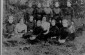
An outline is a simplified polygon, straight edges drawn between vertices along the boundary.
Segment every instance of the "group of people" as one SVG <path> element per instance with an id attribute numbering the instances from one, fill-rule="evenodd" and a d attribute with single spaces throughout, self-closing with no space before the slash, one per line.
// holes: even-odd
<path id="1" fill-rule="evenodd" d="M 24 18 L 23 17 L 21 18 L 20 19 L 18 23 L 16 24 L 13 23 L 14 19 L 14 17 L 13 16 L 9 16 L 8 22 L 7 22 L 5 27 L 6 27 L 4 34 L 5 34 L 7 38 L 10 38 L 14 36 L 12 35 L 14 35 L 19 38 L 22 38 L 32 40 L 40 40 L 47 41 L 49 39 L 57 39 L 55 40 L 61 42 L 61 43 L 66 41 L 66 40 L 69 36 L 69 35 L 74 33 L 75 31 L 74 23 L 73 22 L 68 20 L 69 19 L 61 19 L 58 21 L 57 21 L 54 19 L 52 19 L 48 21 L 46 16 L 42 16 L 44 17 L 40 20 L 34 20 L 34 17 L 31 15 L 28 22 L 25 22 Z"/>
<path id="2" fill-rule="evenodd" d="M 4 35 L 8 38 L 10 38 L 14 35 L 19 38 L 22 38 L 32 40 L 38 40 L 42 41 L 40 40 L 47 41 L 49 39 L 57 39 L 55 40 L 61 43 L 64 43 L 69 37 L 69 35 L 73 34 L 75 31 L 74 21 L 73 23 L 70 19 L 71 18 L 64 18 L 61 16 L 70 16 L 71 14 L 65 11 L 67 9 L 62 9 L 58 7 L 58 3 L 55 4 L 55 8 L 52 10 L 49 6 L 49 5 L 43 9 L 42 8 L 40 3 L 39 3 L 37 8 L 33 9 L 31 6 L 33 5 L 29 5 L 30 8 L 26 10 L 25 15 L 20 18 L 18 23 L 16 24 L 13 23 L 14 19 L 14 16 L 10 15 L 8 18 L 8 22 L 6 23 L 5 28 Z M 69 6 L 68 8 L 70 8 Z M 71 12 L 70 10 L 69 12 Z M 64 12 L 61 12 L 62 11 Z"/>

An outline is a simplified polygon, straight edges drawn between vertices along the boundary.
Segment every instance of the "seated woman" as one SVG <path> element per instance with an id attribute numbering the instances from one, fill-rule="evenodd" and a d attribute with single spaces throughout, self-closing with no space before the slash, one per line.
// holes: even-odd
<path id="1" fill-rule="evenodd" d="M 37 22 L 37 26 L 34 28 L 32 37 L 29 39 L 34 40 L 36 39 L 37 41 L 39 37 L 40 34 L 41 36 L 42 30 L 41 25 L 41 21 L 39 19 Z"/>
<path id="2" fill-rule="evenodd" d="M 69 33 L 68 40 L 74 40 L 76 36 L 75 33 L 76 29 L 74 25 L 74 22 L 70 22 L 70 24 L 67 30 L 68 30 Z"/>
<path id="3" fill-rule="evenodd" d="M 69 20 L 65 19 L 62 20 L 63 27 L 63 29 L 62 27 L 60 34 L 61 32 L 60 42 L 63 42 L 64 43 L 67 39 L 72 40 L 74 40 L 75 36 L 74 32 L 75 34 L 75 27 L 73 22 Z"/>
<path id="4" fill-rule="evenodd" d="M 22 37 L 23 35 L 23 34 L 27 33 L 27 27 L 25 23 L 24 25 L 24 19 L 22 17 L 17 25 L 16 23 L 15 32 L 18 37 Z"/>
<path id="5" fill-rule="evenodd" d="M 29 42 L 32 44 L 35 44 L 41 41 L 38 40 L 41 40 L 42 35 L 42 31 L 43 31 L 41 27 L 41 22 L 42 21 L 38 20 L 36 26 L 33 31 L 33 35 L 31 35 L 28 41 Z"/>
<path id="6" fill-rule="evenodd" d="M 8 21 L 4 28 L 5 28 L 5 32 L 4 30 L 5 33 L 4 33 L 6 36 L 6 38 L 11 38 L 12 35 L 14 35 L 14 31 L 15 25 L 13 23 L 14 19 L 13 21 L 14 17 L 13 16 L 9 16 Z"/>
<path id="7" fill-rule="evenodd" d="M 49 36 L 48 34 L 49 32 L 50 27 L 50 23 L 46 21 L 46 17 L 43 17 L 42 20 L 41 26 L 43 30 L 42 33 L 42 35 L 40 36 L 42 40 L 47 40 Z"/>
<path id="8" fill-rule="evenodd" d="M 54 16 L 59 16 L 61 12 L 60 6 L 59 2 L 55 2 L 55 4 L 53 5 L 55 5 L 53 9 Z"/>
<path id="9" fill-rule="evenodd" d="M 42 30 L 41 25 L 41 21 L 39 19 L 37 22 L 37 25 L 34 29 L 33 34 L 35 35 L 39 35 L 40 34 Z"/>
<path id="10" fill-rule="evenodd" d="M 50 33 L 49 33 L 51 38 L 57 38 L 58 37 L 60 32 L 59 33 L 59 29 L 56 25 L 56 22 L 54 18 L 51 22 L 51 24 Z"/>
<path id="11" fill-rule="evenodd" d="M 27 31 L 29 32 L 33 32 L 34 26 L 35 28 L 35 24 L 34 17 L 32 16 L 30 16 L 29 21 L 27 23 Z"/>
<path id="12" fill-rule="evenodd" d="M 67 19 L 63 19 L 62 22 L 63 27 L 60 31 L 60 36 L 59 41 L 60 43 L 64 43 L 66 41 L 66 37 L 67 38 L 69 33 L 68 33 L 67 29 L 69 24 L 68 25 L 68 20 Z"/>

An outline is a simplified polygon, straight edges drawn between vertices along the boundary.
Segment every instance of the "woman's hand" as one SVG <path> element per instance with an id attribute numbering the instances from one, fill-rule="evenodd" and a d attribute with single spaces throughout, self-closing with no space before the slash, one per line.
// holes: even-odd
<path id="1" fill-rule="evenodd" d="M 49 33 L 49 29 L 44 33 L 45 35 Z"/>
<path id="2" fill-rule="evenodd" d="M 36 35 L 32 35 L 32 37 L 30 37 L 30 40 L 32 40 L 36 39 Z"/>

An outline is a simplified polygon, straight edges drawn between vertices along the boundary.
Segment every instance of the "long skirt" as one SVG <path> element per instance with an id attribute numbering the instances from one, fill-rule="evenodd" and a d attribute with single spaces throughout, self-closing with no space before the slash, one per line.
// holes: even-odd
<path id="1" fill-rule="evenodd" d="M 68 37 L 69 33 L 70 32 L 67 32 L 63 27 L 60 33 L 60 39 L 66 39 Z"/>

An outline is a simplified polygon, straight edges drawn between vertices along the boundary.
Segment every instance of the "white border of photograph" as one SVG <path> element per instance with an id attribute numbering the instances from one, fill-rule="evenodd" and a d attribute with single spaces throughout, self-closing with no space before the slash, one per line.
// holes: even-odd
<path id="1" fill-rule="evenodd" d="M 2 55 L 2 36 L 3 24 L 3 0 L 1 0 L 1 55 Z"/>

